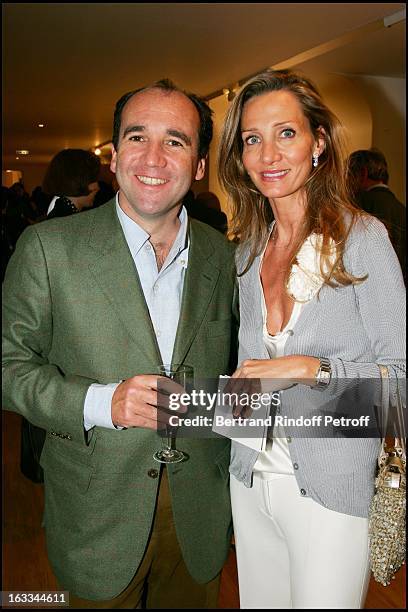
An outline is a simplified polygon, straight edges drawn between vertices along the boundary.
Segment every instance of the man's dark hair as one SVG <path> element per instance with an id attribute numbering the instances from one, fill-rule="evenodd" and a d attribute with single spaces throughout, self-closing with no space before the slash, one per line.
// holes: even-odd
<path id="1" fill-rule="evenodd" d="M 389 178 L 387 162 L 382 152 L 373 148 L 368 150 L 358 150 L 353 152 L 350 156 L 348 162 L 348 172 L 353 176 L 359 176 L 364 168 L 367 170 L 367 176 L 369 179 L 383 182 L 384 184 L 388 184 Z"/>
<path id="2" fill-rule="evenodd" d="M 205 101 L 197 95 L 179 88 L 170 79 L 161 79 L 151 85 L 134 90 L 124 94 L 117 102 L 114 113 L 113 130 L 112 142 L 116 151 L 118 147 L 121 123 L 121 118 L 123 109 L 127 102 L 135 95 L 153 89 L 158 89 L 167 92 L 179 92 L 186 96 L 194 105 L 198 112 L 200 121 L 198 153 L 200 159 L 205 158 L 208 152 L 213 133 L 212 111 Z"/>
<path id="3" fill-rule="evenodd" d="M 94 154 L 88 151 L 80 149 L 64 149 L 56 154 L 51 161 L 46 172 L 43 183 L 43 189 L 46 194 L 51 195 L 62 195 L 76 197 L 89 194 L 88 185 L 97 181 L 100 169 L 100 159 Z"/>

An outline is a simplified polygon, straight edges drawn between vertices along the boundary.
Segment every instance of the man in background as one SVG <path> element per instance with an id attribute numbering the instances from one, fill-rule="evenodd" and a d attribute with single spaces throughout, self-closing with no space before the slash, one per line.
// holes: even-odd
<path id="1" fill-rule="evenodd" d="M 357 204 L 367 212 L 380 219 L 386 225 L 392 243 L 397 255 L 405 278 L 406 272 L 406 212 L 405 207 L 396 197 L 388 186 L 389 176 L 387 162 L 384 155 L 376 149 L 354 151 L 350 156 L 348 162 L 349 179 L 350 189 Z"/>

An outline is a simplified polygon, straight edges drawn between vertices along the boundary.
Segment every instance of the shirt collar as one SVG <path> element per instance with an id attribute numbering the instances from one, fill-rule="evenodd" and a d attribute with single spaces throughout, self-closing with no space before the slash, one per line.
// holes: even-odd
<path id="1" fill-rule="evenodd" d="M 370 191 L 374 189 L 379 187 L 384 188 L 389 190 L 390 189 L 388 185 L 385 184 L 380 182 L 370 186 L 364 191 Z"/>
<path id="2" fill-rule="evenodd" d="M 150 235 L 136 222 L 129 217 L 122 209 L 119 204 L 119 190 L 116 195 L 116 211 L 127 242 L 133 256 L 136 256 L 145 244 L 149 241 Z M 179 214 L 180 226 L 178 233 L 170 251 L 169 255 L 173 259 L 181 252 L 188 247 L 188 217 L 186 209 L 183 205 Z"/>

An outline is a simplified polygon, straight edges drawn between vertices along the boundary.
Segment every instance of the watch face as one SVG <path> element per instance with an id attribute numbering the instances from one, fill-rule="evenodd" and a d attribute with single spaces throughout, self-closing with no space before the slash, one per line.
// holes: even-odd
<path id="1" fill-rule="evenodd" d="M 321 382 L 325 382 L 327 385 L 330 380 L 330 373 L 329 373 L 325 371 L 321 371 L 319 374 L 319 378 Z"/>

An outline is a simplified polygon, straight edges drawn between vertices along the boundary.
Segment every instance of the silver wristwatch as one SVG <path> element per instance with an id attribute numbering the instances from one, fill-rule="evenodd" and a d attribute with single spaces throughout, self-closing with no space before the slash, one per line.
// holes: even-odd
<path id="1" fill-rule="evenodd" d="M 327 388 L 331 380 L 331 376 L 332 372 L 331 369 L 330 360 L 326 358 L 319 358 L 320 364 L 316 376 L 315 384 L 313 388 L 316 389 L 323 390 Z"/>

